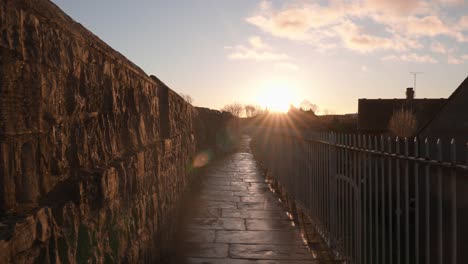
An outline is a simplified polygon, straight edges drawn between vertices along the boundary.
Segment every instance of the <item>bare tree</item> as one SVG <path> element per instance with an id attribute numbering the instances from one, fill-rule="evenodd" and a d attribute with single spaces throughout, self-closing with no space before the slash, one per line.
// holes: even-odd
<path id="1" fill-rule="evenodd" d="M 327 109 L 325 108 L 322 112 L 323 115 L 333 115 L 334 113 L 334 111 L 329 109 Z"/>
<path id="2" fill-rule="evenodd" d="M 394 112 L 389 122 L 389 130 L 393 135 L 401 137 L 411 137 L 415 135 L 417 128 L 417 120 L 415 115 L 412 111 L 407 109 L 402 108 Z"/>
<path id="3" fill-rule="evenodd" d="M 261 108 L 260 106 L 250 105 L 245 105 L 244 108 L 245 113 L 246 117 L 252 117 L 257 115 L 261 112 Z"/>
<path id="4" fill-rule="evenodd" d="M 234 103 L 226 105 L 220 110 L 231 113 L 232 114 L 237 117 L 240 117 L 242 114 L 244 110 L 244 108 L 242 104 L 238 103 Z"/>
<path id="5" fill-rule="evenodd" d="M 192 104 L 193 102 L 193 98 L 189 95 L 181 93 L 180 94 L 180 95 L 187 103 Z"/>
<path id="6" fill-rule="evenodd" d="M 315 104 L 314 104 L 307 100 L 303 100 L 300 104 L 300 109 L 307 111 L 312 110 L 315 114 L 319 110 L 318 106 Z"/>

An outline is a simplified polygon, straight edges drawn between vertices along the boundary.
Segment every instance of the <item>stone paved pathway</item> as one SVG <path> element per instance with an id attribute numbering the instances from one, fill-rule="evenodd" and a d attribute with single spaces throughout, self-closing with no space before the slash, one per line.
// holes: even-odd
<path id="1" fill-rule="evenodd" d="M 246 136 L 242 138 L 242 145 L 239 151 L 211 166 L 203 177 L 198 197 L 190 201 L 188 216 L 183 228 L 182 245 L 185 263 L 224 264 L 316 264 L 307 248 L 303 244 L 299 230 L 293 226 L 278 198 L 271 192 L 260 173 L 249 147 L 250 138 Z"/>

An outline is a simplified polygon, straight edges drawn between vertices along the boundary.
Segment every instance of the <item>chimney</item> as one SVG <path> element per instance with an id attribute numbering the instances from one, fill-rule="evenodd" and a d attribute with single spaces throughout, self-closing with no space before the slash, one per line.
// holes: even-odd
<path id="1" fill-rule="evenodd" d="M 415 94 L 414 89 L 410 87 L 411 88 L 407 88 L 406 91 L 406 99 L 409 100 L 415 99 L 414 98 Z"/>

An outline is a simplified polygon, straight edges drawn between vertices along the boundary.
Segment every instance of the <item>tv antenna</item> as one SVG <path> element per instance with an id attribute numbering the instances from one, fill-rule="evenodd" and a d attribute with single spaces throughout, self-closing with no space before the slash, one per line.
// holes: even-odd
<path id="1" fill-rule="evenodd" d="M 419 74 L 423 74 L 423 72 L 410 72 L 411 75 L 413 75 L 414 82 L 414 86 L 413 87 L 415 91 L 416 89 L 416 85 L 417 75 Z"/>

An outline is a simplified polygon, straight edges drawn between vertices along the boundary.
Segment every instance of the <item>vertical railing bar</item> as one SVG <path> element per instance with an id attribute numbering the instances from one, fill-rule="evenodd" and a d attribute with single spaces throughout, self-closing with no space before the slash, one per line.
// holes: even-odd
<path id="1" fill-rule="evenodd" d="M 344 194 L 344 198 L 345 196 L 344 203 L 345 203 L 344 208 L 344 241 L 343 241 L 347 259 L 349 257 L 348 238 L 348 226 L 349 222 L 348 215 L 348 207 L 349 203 L 348 194 L 348 185 L 345 180 L 344 182 L 343 180 Z M 344 177 L 348 177 L 348 163 L 349 165 L 348 156 L 348 150 L 346 147 L 344 150 Z M 348 146 L 349 142 L 349 138 L 347 133 L 345 136 L 345 146 Z"/>
<path id="2" fill-rule="evenodd" d="M 437 168 L 437 216 L 438 220 L 437 224 L 438 238 L 438 260 L 439 264 L 443 264 L 443 209 L 442 176 L 442 169 L 439 165 Z M 440 139 L 438 139 L 437 142 L 437 160 L 442 163 L 442 143 Z"/>
<path id="3" fill-rule="evenodd" d="M 363 198 L 362 201 L 362 205 L 360 214 L 362 215 L 361 242 L 362 247 L 361 252 L 362 257 L 361 257 L 363 264 L 367 264 L 367 258 L 366 254 L 367 244 L 366 232 L 367 226 L 367 217 L 366 213 L 367 207 L 366 205 L 367 201 L 367 194 L 366 190 L 367 186 L 366 171 L 366 166 L 367 158 L 365 153 L 360 155 L 361 158 L 359 162 L 359 168 L 360 182 L 362 182 L 361 186 L 361 190 Z M 363 139 L 363 148 L 368 150 L 366 137 L 364 134 Z"/>
<path id="4" fill-rule="evenodd" d="M 357 261 L 358 257 L 359 241 L 360 225 L 359 204 L 360 203 L 359 196 L 359 189 L 353 189 L 353 216 L 355 229 L 353 234 L 354 238 L 353 247 L 354 261 Z M 354 185 L 360 187 L 359 181 L 358 166 L 358 156 L 360 153 L 359 151 L 355 151 L 353 157 Z M 357 144 L 357 148 L 360 149 L 362 148 L 360 137 L 359 135 L 355 134 L 354 139 Z"/>
<path id="5" fill-rule="evenodd" d="M 338 153 L 337 154 L 338 161 L 337 180 L 337 193 L 336 193 L 338 209 L 337 211 L 338 229 L 337 234 L 338 232 L 336 244 L 337 242 L 337 246 L 341 247 L 342 235 L 343 234 L 342 229 L 343 218 L 342 215 L 343 209 L 343 205 L 341 197 L 342 191 L 341 185 L 341 181 L 339 177 L 342 173 L 342 159 L 341 155 L 342 147 L 341 149 L 342 142 L 342 138 L 343 134 L 339 134 L 338 137 L 338 145 L 339 145 L 337 149 Z"/>
<path id="6" fill-rule="evenodd" d="M 342 226 L 342 241 L 343 253 L 345 257 L 349 257 L 347 255 L 347 204 L 346 194 L 347 196 L 346 189 L 346 183 L 343 179 L 341 180 L 342 186 L 342 191 L 341 195 L 342 199 L 342 207 L 343 205 L 342 212 L 343 217 Z M 342 178 L 346 177 L 347 173 L 347 166 L 346 153 L 347 149 L 343 147 L 342 152 Z M 347 134 L 343 134 L 343 146 L 347 146 L 348 141 L 347 140 Z"/>
<path id="7" fill-rule="evenodd" d="M 318 177 L 318 190 L 317 188 L 319 195 L 318 199 L 319 203 L 319 221 L 321 228 L 323 225 L 323 200 L 322 193 L 323 189 L 321 185 L 322 185 L 322 177 L 323 173 L 322 166 L 322 145 L 320 142 L 321 140 L 322 142 L 322 132 L 320 135 L 320 139 L 319 143 L 317 144 L 318 156 L 318 172 L 319 170 Z"/>
<path id="8" fill-rule="evenodd" d="M 312 174 L 313 166 L 311 165 L 312 163 L 311 148 L 312 143 L 309 141 L 307 144 L 308 151 L 307 156 L 308 163 L 307 180 L 308 205 L 307 205 L 309 210 L 312 212 L 312 199 L 313 194 L 312 187 Z"/>
<path id="9" fill-rule="evenodd" d="M 350 181 L 348 185 L 349 193 L 348 192 L 349 206 L 349 254 L 351 258 L 350 262 L 351 261 L 353 261 L 354 244 L 354 238 L 353 233 L 355 230 L 355 221 L 353 212 L 354 210 L 354 194 L 353 196 L 354 190 L 352 184 L 354 181 L 354 156 L 356 152 L 354 149 L 349 151 L 349 161 L 350 171 L 349 175 L 350 175 L 349 179 Z M 350 138 L 352 146 L 357 149 L 357 144 L 355 134 L 350 134 L 351 138 Z"/>
<path id="10" fill-rule="evenodd" d="M 330 219 L 330 212 L 331 214 L 330 205 L 330 159 L 331 161 L 330 154 L 330 150 L 331 146 L 330 144 L 331 132 L 327 133 L 327 140 L 328 144 L 325 146 L 326 150 L 326 157 L 324 165 L 325 165 L 327 171 L 326 176 L 326 196 L 325 194 L 326 202 L 326 206 L 327 230 L 328 235 L 329 237 L 331 228 Z"/>
<path id="11" fill-rule="evenodd" d="M 401 210 L 400 189 L 400 161 L 397 157 L 396 160 L 396 197 L 396 202 L 397 208 L 396 212 L 397 230 L 397 263 L 400 264 L 401 262 Z M 396 152 L 397 156 L 400 155 L 400 142 L 399 137 L 396 137 Z"/>
<path id="12" fill-rule="evenodd" d="M 452 253 L 451 251 L 452 257 L 452 264 L 456 264 L 458 259 L 457 258 L 457 245 L 458 247 L 457 238 L 457 182 L 457 173 L 455 169 L 451 168 L 451 179 L 450 183 L 451 187 L 451 223 Z M 455 139 L 451 139 L 451 160 L 452 164 L 456 164 L 457 160 L 456 155 L 456 144 Z"/>
<path id="13" fill-rule="evenodd" d="M 336 245 L 336 241 L 338 236 L 338 212 L 337 214 L 338 206 L 338 202 L 337 195 L 338 191 L 337 180 L 337 170 L 339 166 L 338 161 L 338 157 L 337 153 L 338 147 L 337 147 L 339 135 L 340 134 L 336 133 L 334 135 L 333 142 L 334 144 L 332 156 L 333 157 L 332 162 L 333 176 L 332 174 L 333 186 L 333 191 L 332 195 L 333 199 L 333 225 L 334 223 L 333 231 L 334 229 L 333 238 L 333 247 L 337 246 Z"/>
<path id="14" fill-rule="evenodd" d="M 312 152 L 311 152 L 313 168 L 311 180 L 312 184 L 313 194 L 313 218 L 316 224 L 318 223 L 317 218 L 318 220 L 318 201 L 317 184 L 318 166 L 317 157 L 318 159 L 317 152 L 317 145 L 318 135 L 315 135 L 315 139 L 311 144 L 312 148 Z"/>
<path id="15" fill-rule="evenodd" d="M 334 140 L 334 132 L 331 132 L 329 136 L 329 141 L 330 145 L 328 147 L 328 161 L 327 159 L 328 167 L 328 207 L 329 229 L 332 230 L 333 228 L 333 200 L 334 200 L 332 195 L 334 187 L 333 186 L 333 168 L 332 164 L 333 160 Z"/>
<path id="16" fill-rule="evenodd" d="M 431 255 L 430 244 L 431 235 L 430 228 L 430 169 L 429 164 L 426 164 L 425 167 L 425 219 L 426 217 L 425 226 L 426 230 L 425 243 L 426 241 L 425 246 L 426 256 L 425 263 L 430 264 L 431 260 L 430 253 Z M 428 139 L 426 137 L 424 144 L 425 153 L 426 159 L 430 159 L 430 147 Z"/>
<path id="17" fill-rule="evenodd" d="M 391 157 L 388 157 L 388 189 L 388 195 L 389 205 L 388 209 L 389 225 L 389 263 L 393 263 L 393 253 L 394 255 L 393 248 L 393 213 L 392 188 L 392 180 L 393 176 L 392 173 L 392 169 L 393 161 Z M 391 137 L 388 137 L 388 151 L 391 155 L 392 151 L 392 142 Z"/>
<path id="18" fill-rule="evenodd" d="M 385 167 L 383 155 L 380 157 L 381 177 L 381 209 L 380 208 L 381 216 L 381 228 L 382 244 L 381 242 L 382 257 L 381 264 L 385 264 L 387 260 L 386 255 L 386 251 L 385 247 L 386 241 L 386 237 L 385 232 L 386 234 L 385 225 L 385 170 L 384 165 Z M 384 143 L 384 138 L 382 134 L 380 137 L 380 148 L 379 152 L 381 153 L 385 152 Z"/>
<path id="19" fill-rule="evenodd" d="M 351 214 L 351 208 L 352 204 L 351 199 L 351 187 L 349 182 L 346 184 L 347 188 L 347 240 L 348 249 L 347 252 L 348 257 L 351 257 L 351 249 L 351 234 L 353 226 L 352 227 Z M 352 177 L 351 158 L 352 151 L 348 149 L 347 154 L 347 169 L 348 171 L 347 176 L 349 181 L 350 181 Z M 348 136 L 348 144 L 353 147 L 354 147 L 352 140 L 352 136 L 350 133 Z"/>
<path id="20" fill-rule="evenodd" d="M 378 158 L 375 154 L 373 158 L 371 161 L 373 162 L 374 166 L 374 177 L 373 175 L 374 181 L 373 189 L 374 195 L 374 217 L 373 215 L 374 223 L 374 234 L 376 253 L 376 262 L 377 262 L 381 263 L 380 254 L 380 247 L 381 239 L 379 239 L 379 224 L 378 218 L 379 220 L 379 213 L 378 215 L 379 209 L 378 205 L 379 203 L 379 188 L 378 181 L 379 177 L 378 176 L 379 172 L 378 163 Z M 377 136 L 374 136 L 374 151 L 377 152 L 378 150 L 378 143 Z"/>
<path id="21" fill-rule="evenodd" d="M 374 226 L 374 198 L 373 187 L 374 182 L 373 167 L 372 158 L 373 158 L 371 154 L 367 155 L 368 163 L 368 186 L 367 184 L 368 199 L 369 213 L 368 211 L 369 227 L 369 242 L 370 240 L 369 248 L 369 252 L 370 256 L 369 257 L 370 263 L 375 263 L 376 261 L 375 257 L 376 257 L 374 248 L 375 248 L 375 241 L 374 231 L 375 233 Z M 373 150 L 374 147 L 372 143 L 372 138 L 370 135 L 368 138 L 368 146 L 369 150 Z"/>
<path id="22" fill-rule="evenodd" d="M 324 197 L 325 203 L 325 215 L 326 223 L 325 227 L 327 232 L 329 231 L 330 225 L 330 219 L 329 215 L 330 211 L 329 202 L 329 156 L 330 145 L 325 143 L 324 148 L 325 152 L 324 155 L 324 159 L 323 164 L 325 171 L 324 177 L 325 189 L 324 187 L 325 193 Z M 330 134 L 329 131 L 326 135 L 326 142 L 330 143 Z"/>
<path id="23" fill-rule="evenodd" d="M 420 211 L 419 204 L 419 163 L 415 161 L 414 165 L 415 189 L 415 264 L 419 264 L 419 254 L 420 256 L 419 247 L 419 239 L 420 241 L 419 234 L 419 209 Z M 417 137 L 415 137 L 414 142 L 414 156 L 415 158 L 419 158 L 419 142 Z"/>
<path id="24" fill-rule="evenodd" d="M 321 171 L 320 176 L 321 182 L 321 186 L 320 190 L 321 194 L 321 220 L 322 228 L 324 228 L 326 224 L 325 209 L 325 202 L 324 189 L 325 191 L 324 184 L 325 174 L 324 165 L 324 161 L 325 157 L 324 152 L 325 154 L 324 148 L 324 144 L 322 143 L 320 143 L 320 167 Z M 322 132 L 322 141 L 324 141 L 324 135 Z"/>
<path id="25" fill-rule="evenodd" d="M 404 177 L 405 207 L 405 252 L 406 264 L 410 264 L 410 239 L 409 218 L 409 161 L 405 159 L 404 166 Z M 409 153 L 408 138 L 404 137 L 404 153 L 405 157 L 409 157 Z"/>

